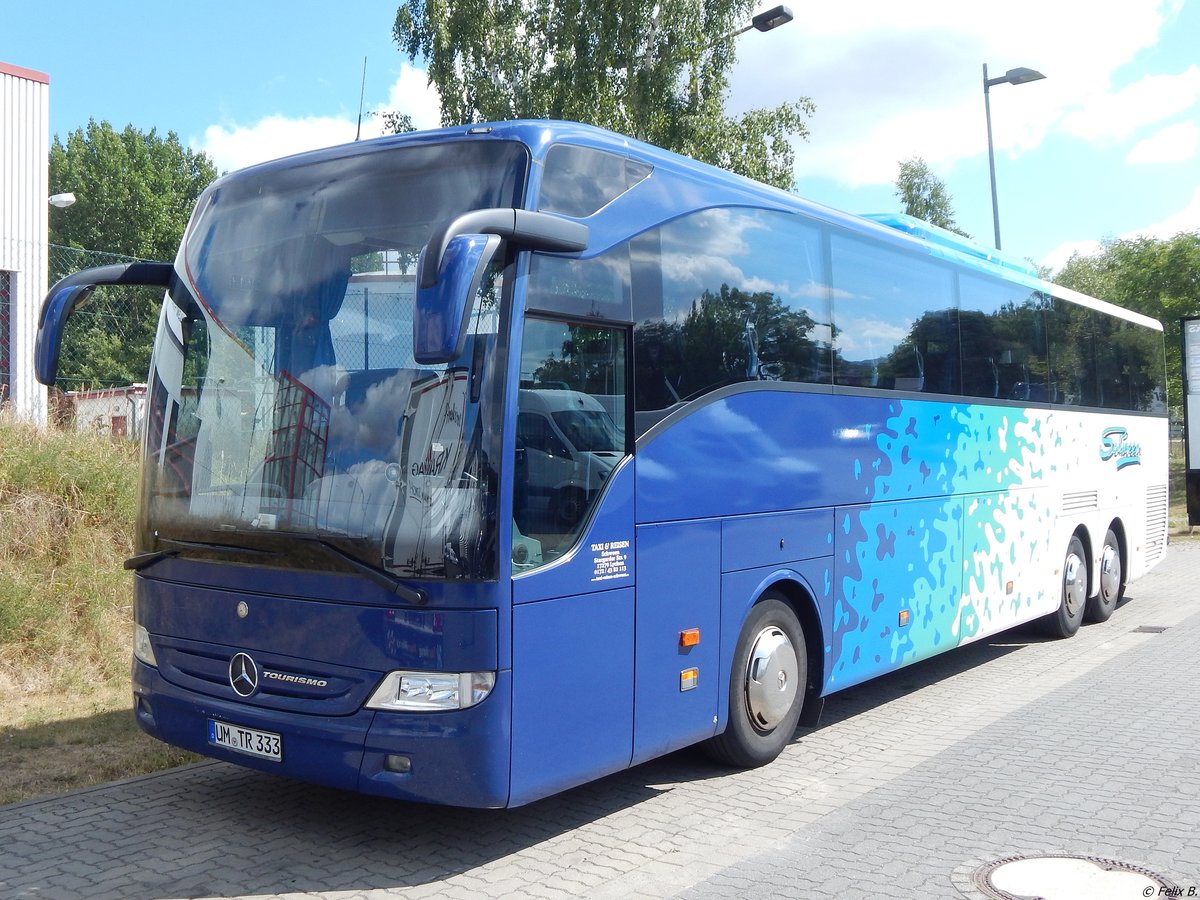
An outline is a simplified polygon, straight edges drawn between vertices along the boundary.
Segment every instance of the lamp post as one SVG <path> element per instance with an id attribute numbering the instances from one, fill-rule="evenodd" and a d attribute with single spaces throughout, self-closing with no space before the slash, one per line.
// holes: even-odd
<path id="1" fill-rule="evenodd" d="M 74 204 L 76 201 L 75 193 L 69 192 L 55 194 L 49 197 L 48 201 L 50 205 L 56 208 L 66 208 Z"/>
<path id="2" fill-rule="evenodd" d="M 990 110 L 990 87 L 1000 84 L 1018 85 L 1046 78 L 1043 74 L 1035 70 L 1023 67 L 1008 70 L 1003 76 L 989 79 L 987 64 L 983 63 L 983 89 L 985 101 L 985 113 L 987 128 L 989 163 L 995 244 L 997 250 L 1001 249 L 1001 244 L 993 144 Z"/>

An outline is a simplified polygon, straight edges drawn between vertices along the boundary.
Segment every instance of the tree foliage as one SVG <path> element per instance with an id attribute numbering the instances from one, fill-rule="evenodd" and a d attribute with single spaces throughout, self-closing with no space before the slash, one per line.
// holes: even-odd
<path id="1" fill-rule="evenodd" d="M 1173 415 L 1180 415 L 1182 404 L 1182 376 L 1180 318 L 1200 315 L 1200 232 L 1181 233 L 1170 239 L 1142 238 L 1106 241 L 1100 253 L 1090 256 L 1073 256 L 1055 278 L 1057 283 L 1160 320 L 1164 326 L 1166 347 L 1168 396 Z"/>
<path id="2" fill-rule="evenodd" d="M 604 3 L 575 0 L 406 0 L 397 13 L 393 38 L 412 61 L 427 64 L 430 81 L 441 94 L 443 125 L 522 118 L 567 119 L 598 125 L 785 188 L 793 188 L 791 138 L 807 137 L 806 118 L 815 108 L 808 98 L 731 118 L 724 113 L 729 70 L 735 60 L 735 32 L 748 20 L 752 0 L 608 0 Z"/>
<path id="3" fill-rule="evenodd" d="M 78 200 L 70 208 L 52 211 L 48 236 L 52 245 L 140 259 L 173 260 L 190 213 L 200 193 L 219 173 L 205 154 L 185 148 L 173 131 L 163 138 L 153 129 L 146 134 L 130 125 L 118 133 L 109 123 L 92 121 L 67 135 L 65 142 L 56 134 L 49 155 L 50 193 L 73 192 Z M 67 387 L 125 384 L 145 380 L 161 294 L 161 290 L 104 288 L 72 321 L 65 336 L 60 377 Z M 51 283 L 69 273 L 68 267 L 76 266 L 80 257 L 58 252 L 51 257 Z"/>
<path id="4" fill-rule="evenodd" d="M 954 218 L 952 199 L 943 181 L 933 174 L 922 157 L 916 156 L 900 162 L 895 195 L 903 201 L 905 213 L 929 223 L 965 236 L 969 236 L 957 227 Z"/>

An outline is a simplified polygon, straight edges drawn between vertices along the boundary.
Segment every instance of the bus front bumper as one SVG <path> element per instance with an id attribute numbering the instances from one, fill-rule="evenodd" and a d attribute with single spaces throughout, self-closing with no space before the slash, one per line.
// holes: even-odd
<path id="1" fill-rule="evenodd" d="M 504 807 L 508 803 L 511 741 L 507 712 L 511 695 L 511 672 L 500 671 L 490 696 L 476 707 L 452 712 L 418 713 L 378 712 L 364 709 L 347 716 L 321 716 L 282 712 L 226 701 L 182 689 L 166 681 L 155 667 L 133 660 L 134 713 L 139 727 L 158 740 L 202 755 L 294 779 L 341 789 L 409 801 L 478 808 Z M 279 759 L 265 758 L 210 743 L 209 720 L 280 737 Z"/>

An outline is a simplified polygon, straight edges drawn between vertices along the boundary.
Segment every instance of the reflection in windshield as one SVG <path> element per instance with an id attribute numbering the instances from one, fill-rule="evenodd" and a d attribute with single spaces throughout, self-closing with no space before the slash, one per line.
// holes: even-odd
<path id="1" fill-rule="evenodd" d="M 600 410 L 568 410 L 552 413 L 555 422 L 576 450 L 587 451 L 622 451 L 615 426 L 607 412 Z"/>
<path id="2" fill-rule="evenodd" d="M 476 299 L 463 356 L 446 366 L 420 366 L 412 359 L 414 258 L 433 225 L 455 213 L 478 207 L 514 205 L 525 164 L 521 147 L 495 142 L 397 150 L 278 171 L 252 170 L 217 183 L 203 199 L 184 246 L 189 292 L 179 291 L 164 304 L 154 366 L 147 471 L 145 550 L 156 550 L 155 539 L 213 539 L 215 531 L 223 543 L 284 545 L 293 563 L 304 557 L 303 542 L 279 542 L 280 533 L 322 537 L 361 561 L 403 576 L 488 578 L 496 573 L 494 514 L 498 428 L 489 424 L 499 408 L 496 369 L 499 293 L 489 278 Z M 407 206 L 420 195 L 421 208 Z"/>

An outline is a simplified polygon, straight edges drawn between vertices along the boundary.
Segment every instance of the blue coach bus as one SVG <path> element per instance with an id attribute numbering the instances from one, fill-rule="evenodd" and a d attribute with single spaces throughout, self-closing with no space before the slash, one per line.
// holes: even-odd
<path id="1" fill-rule="evenodd" d="M 134 707 L 139 726 L 159 739 L 209 756 L 311 782 L 401 799 L 479 807 L 516 806 L 695 743 L 734 767 L 768 763 L 832 692 L 1035 618 L 1060 637 L 1112 613 L 1127 583 L 1160 561 L 1166 548 L 1167 435 L 1162 330 L 1157 322 L 1039 280 L 1036 272 L 910 218 L 850 216 L 603 130 L 539 120 L 471 126 L 376 139 L 279 160 L 222 177 L 201 196 L 175 261 L 87 270 L 56 284 L 43 307 L 36 355 L 39 379 L 53 383 L 64 322 L 98 284 L 151 284 L 166 288 L 151 371 L 135 576 Z"/>

